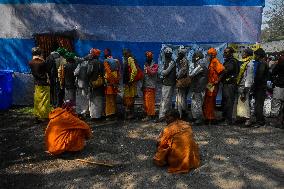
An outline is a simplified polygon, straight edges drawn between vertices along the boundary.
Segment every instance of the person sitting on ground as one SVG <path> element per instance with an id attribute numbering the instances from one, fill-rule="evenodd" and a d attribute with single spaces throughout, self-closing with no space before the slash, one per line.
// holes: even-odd
<path id="1" fill-rule="evenodd" d="M 45 142 L 46 148 L 49 153 L 53 155 L 58 155 L 64 152 L 75 152 L 80 151 L 84 148 L 85 144 L 85 140 L 92 136 L 92 132 L 90 126 L 86 123 L 78 118 L 75 114 L 72 108 L 72 103 L 68 102 L 62 106 L 65 108 L 57 108 L 50 112 L 49 117 L 50 120 L 45 132 Z"/>
<path id="2" fill-rule="evenodd" d="M 199 147 L 194 141 L 192 129 L 188 122 L 183 121 L 179 119 L 179 112 L 176 110 L 170 110 L 166 112 L 166 118 L 167 126 L 160 135 L 158 140 L 158 144 L 157 151 L 154 157 L 154 163 L 159 166 L 168 165 L 168 173 L 188 173 L 191 169 L 198 168 L 200 165 Z"/>

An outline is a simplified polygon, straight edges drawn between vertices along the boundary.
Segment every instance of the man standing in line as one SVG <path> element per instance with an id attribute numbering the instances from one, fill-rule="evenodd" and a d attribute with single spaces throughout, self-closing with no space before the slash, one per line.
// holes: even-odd
<path id="1" fill-rule="evenodd" d="M 144 67 L 144 77 L 142 85 L 143 92 L 144 110 L 146 114 L 147 117 L 144 119 L 142 120 L 146 121 L 152 119 L 155 115 L 155 107 L 156 87 L 157 79 L 158 65 L 153 60 L 153 53 L 149 51 L 145 52 L 146 60 Z"/>
<path id="2" fill-rule="evenodd" d="M 191 111 L 193 119 L 195 125 L 199 125 L 203 123 L 204 119 L 202 109 L 205 93 L 205 91 L 207 83 L 207 74 L 208 70 L 206 66 L 206 61 L 202 52 L 203 51 L 197 51 L 193 54 L 192 61 L 194 65 L 194 69 L 189 73 L 189 75 L 192 79 L 191 84 L 191 93 L 192 91 L 191 98 Z"/>
<path id="3" fill-rule="evenodd" d="M 100 121 L 102 117 L 103 111 L 103 107 L 104 87 L 104 78 L 103 80 L 104 72 L 104 68 L 103 63 L 99 61 L 100 52 L 102 52 L 98 49 L 91 48 L 90 53 L 92 58 L 89 60 L 88 65 L 87 73 L 89 78 L 89 83 L 90 87 L 89 94 L 89 105 L 90 117 L 95 121 Z"/>
<path id="4" fill-rule="evenodd" d="M 253 51 L 249 48 L 248 48 L 244 50 L 242 57 L 243 58 L 242 62 L 243 62 L 241 66 L 240 67 L 240 71 L 237 78 L 238 91 L 237 112 L 237 117 L 240 118 L 244 118 L 245 120 L 245 126 L 251 126 L 251 118 L 250 101 L 249 97 L 254 80 L 254 65 L 252 59 L 253 61 Z"/>
<path id="5" fill-rule="evenodd" d="M 175 62 L 172 57 L 173 52 L 171 48 L 167 47 L 164 51 L 163 53 L 164 59 L 163 66 L 161 74 L 162 80 L 162 95 L 160 105 L 159 116 L 159 120 L 157 121 L 161 122 L 165 120 L 165 113 L 172 108 L 172 98 L 174 94 L 174 92 L 176 81 L 176 66 Z"/>
<path id="6" fill-rule="evenodd" d="M 29 63 L 30 69 L 31 67 L 31 72 L 34 78 L 35 87 L 34 98 L 34 113 L 36 117 L 36 121 L 39 122 L 45 120 L 43 119 L 47 119 L 49 114 L 51 110 L 50 101 L 50 89 L 48 77 L 49 70 L 49 66 L 48 65 L 43 58 L 43 54 L 41 49 L 39 47 L 35 47 L 33 48 L 32 49 L 32 59 Z"/>
<path id="7" fill-rule="evenodd" d="M 113 58 L 110 49 L 105 49 L 104 52 L 104 58 L 105 56 L 104 65 L 104 77 L 106 86 L 105 87 L 105 96 L 106 100 L 105 109 L 105 115 L 107 120 L 111 120 L 116 118 L 115 117 L 117 113 L 117 95 L 119 91 L 118 86 L 119 88 L 120 74 L 120 67 L 119 62 L 118 60 Z"/>
<path id="8" fill-rule="evenodd" d="M 252 93 L 254 94 L 255 98 L 255 107 L 256 123 L 256 127 L 263 126 L 265 125 L 265 119 L 263 113 L 264 99 L 265 101 L 267 84 L 268 79 L 269 69 L 268 65 L 265 61 L 266 55 L 265 51 L 261 47 L 254 52 L 255 58 L 255 62 L 259 62 L 258 63 L 253 65 L 257 65 L 256 72 L 254 80 L 254 83 L 252 87 Z"/>
<path id="9" fill-rule="evenodd" d="M 220 78 L 220 74 L 224 71 L 224 67 L 219 61 L 216 56 L 217 56 L 217 52 L 215 48 L 210 48 L 207 53 L 209 55 L 210 63 L 208 67 L 208 83 L 206 89 L 205 97 L 204 101 L 203 110 L 204 116 L 209 125 L 210 125 L 216 121 L 215 113 L 216 99 L 219 87 Z"/>
<path id="10" fill-rule="evenodd" d="M 176 86 L 177 88 L 177 92 L 176 105 L 180 115 L 180 119 L 181 118 L 185 119 L 187 116 L 187 111 L 188 107 L 187 98 L 189 90 L 188 82 L 186 81 L 184 81 L 188 78 L 188 74 L 189 66 L 188 61 L 186 57 L 186 50 L 184 47 L 180 47 L 178 50 L 178 57 L 176 61 L 177 71 L 177 82 Z M 178 82 L 181 81 L 183 82 Z"/>
<path id="11" fill-rule="evenodd" d="M 225 120 L 224 125 L 232 125 L 233 121 L 232 119 L 233 115 L 233 111 L 235 99 L 235 94 L 237 90 L 236 80 L 239 73 L 239 67 L 238 60 L 237 60 L 233 57 L 234 49 L 230 47 L 229 47 L 224 50 L 224 64 L 223 64 L 225 68 L 222 74 L 221 75 L 221 82 L 223 83 L 222 94 L 222 99 L 223 117 Z"/>
<path id="12" fill-rule="evenodd" d="M 124 65 L 123 81 L 124 87 L 124 92 L 123 101 L 125 108 L 126 119 L 130 119 L 134 118 L 134 110 L 135 98 L 137 94 L 137 83 L 135 80 L 135 78 L 138 72 L 136 65 L 135 60 L 129 49 L 128 49 L 123 52 L 125 60 Z"/>

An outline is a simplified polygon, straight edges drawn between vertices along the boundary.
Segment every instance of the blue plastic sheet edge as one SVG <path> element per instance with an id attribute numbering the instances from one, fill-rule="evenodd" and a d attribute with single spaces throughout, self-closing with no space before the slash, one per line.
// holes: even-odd
<path id="1" fill-rule="evenodd" d="M 121 6 L 208 6 L 212 5 L 229 6 L 265 6 L 265 0 L 0 0 L 0 4 L 22 4 L 39 3 L 43 4 L 44 3 L 69 4 L 83 4 L 98 5 Z"/>

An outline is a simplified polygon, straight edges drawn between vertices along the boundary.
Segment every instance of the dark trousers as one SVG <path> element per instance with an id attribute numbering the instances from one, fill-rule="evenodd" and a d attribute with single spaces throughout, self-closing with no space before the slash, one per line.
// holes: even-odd
<path id="1" fill-rule="evenodd" d="M 222 93 L 222 99 L 223 117 L 224 119 L 229 122 L 232 122 L 233 111 L 236 93 L 237 93 L 237 88 L 235 84 L 223 84 Z"/>
<path id="2" fill-rule="evenodd" d="M 265 121 L 263 113 L 264 102 L 266 94 L 266 90 L 263 88 L 259 88 L 254 91 L 255 99 L 255 110 L 256 122 L 259 123 L 264 123 Z"/>

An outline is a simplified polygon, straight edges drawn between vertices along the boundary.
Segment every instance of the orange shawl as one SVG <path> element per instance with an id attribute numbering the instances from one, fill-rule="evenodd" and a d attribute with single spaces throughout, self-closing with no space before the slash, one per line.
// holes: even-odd
<path id="1" fill-rule="evenodd" d="M 69 112 L 65 109 L 59 108 L 54 109 L 49 115 L 49 119 L 50 119 L 49 123 L 45 132 L 45 142 L 47 150 L 53 155 L 57 155 L 63 152 L 68 151 L 79 151 L 83 149 L 85 145 L 85 139 L 90 138 L 92 134 L 91 129 L 87 124 Z"/>
<path id="2" fill-rule="evenodd" d="M 159 138 L 159 145 L 156 153 L 154 157 L 154 163 L 159 166 L 162 166 L 168 164 L 168 173 L 188 173 L 191 169 L 199 167 L 200 163 L 199 150 L 198 145 L 195 143 L 191 127 L 188 123 L 180 120 L 179 120 L 170 124 L 165 128 L 163 132 Z"/>

